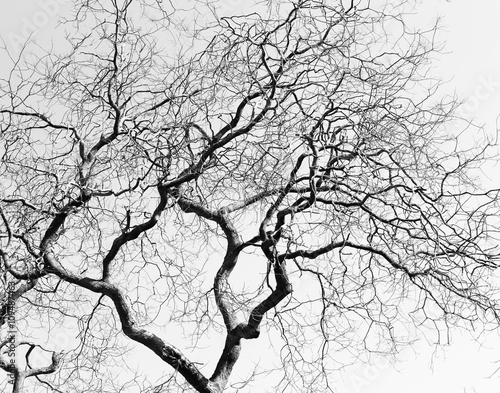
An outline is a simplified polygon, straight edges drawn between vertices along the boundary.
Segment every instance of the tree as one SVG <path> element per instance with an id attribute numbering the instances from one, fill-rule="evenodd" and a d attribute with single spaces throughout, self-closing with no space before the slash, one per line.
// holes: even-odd
<path id="1" fill-rule="evenodd" d="M 300 0 L 256 3 L 251 13 L 222 15 L 217 2 L 164 3 L 138 0 L 76 0 L 73 15 L 61 26 L 69 31 L 67 42 L 41 54 L 40 47 L 12 58 L 12 71 L 2 79 L 1 123 L 2 233 L 2 270 L 5 289 L 14 288 L 19 345 L 29 347 L 22 362 L 18 355 L 15 375 L 37 375 L 26 380 L 41 391 L 148 391 L 152 392 L 193 390 L 206 392 L 241 391 L 262 373 L 275 370 L 278 391 L 322 391 L 335 388 L 333 372 L 349 354 L 366 361 L 368 354 L 395 351 L 412 332 L 405 325 L 441 330 L 471 324 L 494 330 L 499 322 L 498 296 L 493 280 L 499 257 L 494 227 L 499 190 L 482 190 L 473 171 L 487 156 L 488 142 L 460 150 L 458 140 L 460 121 L 453 114 L 458 101 L 440 95 L 440 84 L 426 76 L 430 57 L 437 49 L 433 39 L 436 27 L 415 33 L 405 24 L 404 4 L 372 4 L 367 1 Z M 127 363 L 130 342 L 146 347 L 171 368 L 173 375 L 155 384 L 134 374 L 129 380 L 113 378 L 110 371 Z M 264 335 L 273 343 L 280 367 L 239 371 L 243 379 L 232 379 L 244 342 L 265 340 Z M 62 355 L 50 347 L 51 325 L 74 329 L 76 344 Z M 53 363 L 35 365 L 30 357 L 40 341 L 45 343 Z M 2 310 L 3 322 L 8 317 L 7 303 Z M 210 343 L 209 354 L 201 348 Z"/>

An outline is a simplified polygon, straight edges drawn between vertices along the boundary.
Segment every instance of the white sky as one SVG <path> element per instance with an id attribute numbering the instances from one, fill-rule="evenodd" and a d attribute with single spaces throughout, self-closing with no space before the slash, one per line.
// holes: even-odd
<path id="1" fill-rule="evenodd" d="M 427 24 L 437 15 L 443 16 L 441 38 L 447 42 L 445 50 L 448 54 L 444 55 L 435 64 L 437 73 L 449 81 L 450 89 L 456 90 L 457 94 L 467 99 L 466 110 L 475 116 L 477 122 L 484 123 L 490 135 L 495 133 L 497 117 L 500 111 L 500 0 L 479 0 L 475 2 L 463 0 L 421 0 L 421 8 L 416 20 Z M 446 393 L 450 392 L 471 393 L 492 393 L 500 391 L 500 372 L 489 378 L 500 365 L 500 339 L 496 337 L 489 337 L 484 348 L 479 351 L 477 343 L 464 336 L 454 335 L 452 344 L 443 351 L 419 343 L 402 351 L 399 364 L 389 365 L 382 361 L 371 366 L 349 368 L 338 375 L 343 379 L 343 384 L 337 385 L 338 393 L 402 393 Z M 48 37 L 56 20 L 52 14 L 61 6 L 58 0 L 0 0 L 0 36 L 8 41 L 12 34 L 25 35 L 34 24 L 37 38 Z M 245 0 L 226 0 L 227 6 L 236 9 Z M 499 181 L 498 168 L 488 169 L 492 181 Z M 243 350 L 251 351 L 250 345 Z M 3 70 L 0 60 L 0 71 Z"/>

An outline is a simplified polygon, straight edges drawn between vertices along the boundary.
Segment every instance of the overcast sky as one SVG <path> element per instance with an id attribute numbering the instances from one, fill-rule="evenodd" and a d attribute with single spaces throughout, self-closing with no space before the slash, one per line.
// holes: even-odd
<path id="1" fill-rule="evenodd" d="M 480 0 L 476 2 L 461 0 L 422 0 L 416 20 L 428 25 L 435 16 L 443 16 L 440 38 L 447 42 L 445 52 L 435 64 L 435 73 L 449 81 L 449 89 L 466 98 L 465 111 L 476 117 L 476 122 L 483 123 L 491 136 L 495 133 L 497 117 L 500 112 L 500 0 Z M 402 351 L 400 358 L 401 362 L 391 365 L 382 360 L 371 367 L 350 368 L 341 373 L 344 386 L 338 386 L 338 393 L 388 393 L 413 392 L 440 393 L 456 392 L 465 393 L 497 393 L 500 385 L 500 372 L 487 379 L 500 365 L 493 362 L 500 359 L 500 340 L 496 337 L 489 337 L 483 349 L 479 352 L 478 345 L 469 338 L 457 334 L 452 337 L 453 343 L 443 351 L 419 343 Z M 62 6 L 62 0 L 0 0 L 2 4 L 0 16 L 0 34 L 8 43 L 13 34 L 19 36 L 29 34 L 34 26 L 38 38 L 48 37 L 55 22 L 58 8 Z M 497 181 L 500 177 L 497 173 L 499 168 L 492 168 L 488 174 L 493 181 Z M 226 0 L 228 6 L 237 9 L 239 0 Z"/>

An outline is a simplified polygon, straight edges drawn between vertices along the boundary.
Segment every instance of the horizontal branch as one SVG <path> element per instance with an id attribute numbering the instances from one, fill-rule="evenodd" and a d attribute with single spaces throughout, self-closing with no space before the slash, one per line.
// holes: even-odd
<path id="1" fill-rule="evenodd" d="M 427 274 L 429 271 L 419 272 L 412 272 L 406 267 L 397 262 L 386 252 L 369 245 L 358 244 L 347 240 L 337 242 L 333 242 L 323 247 L 312 250 L 299 250 L 282 254 L 278 257 L 285 259 L 293 259 L 298 257 L 310 259 L 314 259 L 322 255 L 324 255 L 336 249 L 342 249 L 346 247 L 368 252 L 383 257 L 392 266 L 397 269 L 405 272 L 410 277 Z"/>

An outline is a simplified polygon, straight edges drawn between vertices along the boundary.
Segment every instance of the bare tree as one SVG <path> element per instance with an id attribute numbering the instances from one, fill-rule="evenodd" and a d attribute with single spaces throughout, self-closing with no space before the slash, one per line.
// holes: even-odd
<path id="1" fill-rule="evenodd" d="M 15 287 L 20 341 L 32 351 L 56 325 L 76 332 L 64 358 L 55 351 L 51 366 L 32 366 L 26 353 L 26 370 L 15 375 L 37 374 L 32 387 L 41 391 L 196 391 L 200 392 L 245 391 L 266 372 L 276 372 L 268 391 L 323 391 L 334 388 L 335 374 L 344 359 L 366 359 L 370 353 L 389 353 L 408 341 L 408 324 L 440 330 L 472 324 L 495 330 L 500 316 L 493 275 L 498 266 L 497 238 L 494 229 L 498 190 L 481 190 L 473 171 L 486 157 L 488 142 L 460 150 L 458 140 L 459 120 L 453 117 L 456 99 L 439 99 L 439 83 L 427 77 L 429 57 L 436 51 L 433 28 L 415 33 L 405 24 L 404 5 L 370 5 L 369 1 L 302 0 L 255 3 L 251 12 L 237 15 L 220 14 L 219 3 L 195 2 L 189 11 L 183 2 L 152 2 L 137 0 L 75 0 L 74 14 L 63 23 L 69 38 L 44 54 L 37 49 L 13 59 L 12 72 L 1 80 L 1 103 L 2 261 L 3 283 Z M 149 349 L 171 368 L 171 375 L 155 383 L 132 373 L 117 380 L 110 371 L 128 365 L 130 341 Z M 245 341 L 264 340 L 262 331 L 273 345 L 266 356 L 273 357 L 274 369 L 254 368 L 233 373 Z"/>

